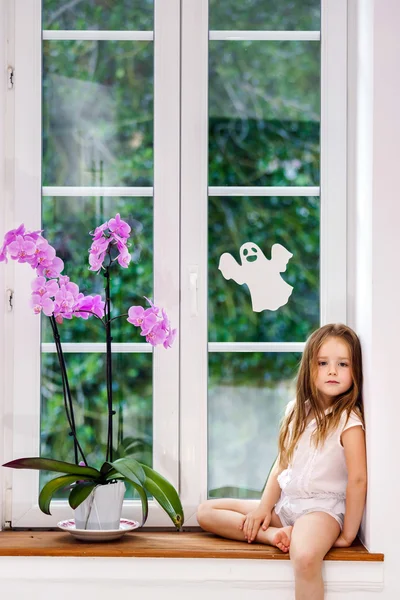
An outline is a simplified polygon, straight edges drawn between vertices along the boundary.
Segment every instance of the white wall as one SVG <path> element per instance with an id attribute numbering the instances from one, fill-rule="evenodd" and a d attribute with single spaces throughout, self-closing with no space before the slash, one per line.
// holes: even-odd
<path id="1" fill-rule="evenodd" d="M 397 252 L 399 236 L 400 206 L 396 191 L 400 169 L 398 144 L 400 137 L 400 38 L 399 34 L 400 4 L 397 0 L 350 0 L 351 11 L 358 11 L 358 27 L 353 30 L 351 50 L 353 54 L 349 72 L 352 91 L 350 98 L 350 133 L 354 135 L 350 145 L 349 162 L 350 227 L 349 240 L 354 252 L 349 271 L 351 296 L 349 321 L 359 333 L 363 346 L 369 485 L 364 536 L 366 544 L 371 550 L 385 553 L 385 586 L 384 598 L 390 600 L 400 597 L 398 545 L 400 522 L 396 516 L 400 498 L 400 481 L 398 475 L 397 458 L 400 454 L 398 373 L 399 369 L 398 350 L 400 334 L 399 302 L 400 284 Z"/>
<path id="2" fill-rule="evenodd" d="M 0 71 L 1 75 L 0 84 L 0 246 L 2 242 L 2 233 L 5 228 L 5 201 L 4 197 L 5 181 L 5 106 L 6 84 L 6 47 L 5 24 L 5 8 L 4 3 L 0 2 Z M 4 329 L 3 317 L 4 313 L 4 269 L 0 269 L 0 317 L 1 339 L 3 335 Z M 4 362 L 5 344 L 0 342 L 0 400 L 4 398 L 5 392 L 4 379 Z M 4 523 L 3 506 L 3 496 L 4 484 L 3 469 L 0 469 L 0 523 Z M 0 401 L 0 431 L 4 432 L 3 403 Z M 0 441 L 0 465 L 4 454 L 3 450 L 4 436 L 1 432 Z"/>
<path id="3" fill-rule="evenodd" d="M 221 559 L 105 558 L 30 558 L 0 557 L 0 593 L 2 597 L 17 600 L 52 600 L 56 596 L 58 600 L 69 600 L 73 597 L 80 598 L 90 592 L 98 600 L 108 600 L 111 594 L 121 597 L 133 597 L 139 593 L 145 595 L 146 600 L 159 600 L 161 594 L 165 600 L 182 600 L 188 598 L 192 600 L 241 600 L 250 594 L 252 600 L 293 600 L 293 573 L 288 561 L 235 560 Z M 329 562 L 325 564 L 325 578 L 328 582 L 326 600 L 366 600 L 382 589 L 382 573 L 381 564 Z"/>
<path id="4" fill-rule="evenodd" d="M 373 175 L 373 92 L 374 80 L 373 59 L 374 53 L 373 36 L 374 0 L 357 0 L 349 4 L 348 69 L 349 90 L 348 95 L 348 238 L 348 321 L 358 333 L 361 339 L 363 348 L 364 384 L 364 399 L 367 422 L 371 422 L 372 398 L 371 386 L 372 348 L 372 265 L 373 242 L 372 237 Z M 370 427 L 367 432 L 369 477 L 371 486 L 368 492 L 368 499 L 366 512 L 362 527 L 364 543 L 371 545 L 371 491 L 373 478 L 371 450 L 372 434 Z"/>

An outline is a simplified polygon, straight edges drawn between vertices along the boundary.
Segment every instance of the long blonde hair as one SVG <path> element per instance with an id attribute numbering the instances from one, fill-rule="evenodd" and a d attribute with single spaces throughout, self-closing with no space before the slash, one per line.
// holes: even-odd
<path id="1" fill-rule="evenodd" d="M 302 357 L 297 378 L 296 391 L 296 399 L 292 407 L 285 416 L 280 429 L 278 445 L 279 449 L 279 464 L 284 467 L 290 463 L 296 445 L 306 426 L 307 416 L 309 411 L 306 407 L 307 399 L 316 421 L 316 427 L 312 437 L 315 447 L 322 445 L 329 434 L 337 428 L 343 413 L 347 414 L 347 420 L 353 410 L 363 421 L 362 380 L 362 360 L 360 340 L 352 329 L 342 324 L 330 324 L 322 327 L 313 333 L 307 341 Z M 319 400 L 319 393 L 315 384 L 318 364 L 317 359 L 318 353 L 321 347 L 328 338 L 340 338 L 349 348 L 352 373 L 352 385 L 346 392 L 336 397 L 331 411 L 326 415 Z"/>

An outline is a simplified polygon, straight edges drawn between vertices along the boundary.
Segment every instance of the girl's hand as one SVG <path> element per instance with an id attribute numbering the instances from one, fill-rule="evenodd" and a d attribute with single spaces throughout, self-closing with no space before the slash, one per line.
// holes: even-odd
<path id="1" fill-rule="evenodd" d="M 261 526 L 264 531 L 268 528 L 271 520 L 271 513 L 266 514 L 265 510 L 261 510 L 258 508 L 243 516 L 243 521 L 239 528 L 243 531 L 245 539 L 250 543 L 255 539 L 258 532 Z"/>
<path id="2" fill-rule="evenodd" d="M 352 541 L 347 540 L 341 533 L 333 545 L 333 547 L 342 547 L 342 548 L 351 546 L 352 542 Z"/>

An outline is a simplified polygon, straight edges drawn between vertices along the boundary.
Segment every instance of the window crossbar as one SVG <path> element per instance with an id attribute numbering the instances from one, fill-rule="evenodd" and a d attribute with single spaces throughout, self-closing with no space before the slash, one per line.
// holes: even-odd
<path id="1" fill-rule="evenodd" d="M 214 30 L 209 33 L 209 41 L 320 41 L 321 38 L 320 31 L 271 31 L 223 30 Z"/>
<path id="2" fill-rule="evenodd" d="M 88 196 L 127 197 L 153 197 L 153 187 L 149 186 L 143 187 L 127 187 L 123 186 L 117 187 L 93 186 L 46 186 L 42 188 L 42 195 L 45 197 L 84 197 Z"/>
<path id="3" fill-rule="evenodd" d="M 42 188 L 42 195 L 45 197 L 89 197 L 93 196 L 122 197 L 153 197 L 154 190 L 152 186 L 138 187 L 134 187 L 118 186 L 114 187 L 96 186 L 46 186 Z M 320 197 L 320 186 L 212 186 L 208 187 L 208 193 L 210 197 L 235 196 L 289 196 L 294 197 L 305 196 L 309 197 L 314 196 Z"/>
<path id="4" fill-rule="evenodd" d="M 289 196 L 293 197 L 304 196 L 320 196 L 320 186 L 307 186 L 303 187 L 297 186 L 222 186 L 211 186 L 209 189 L 209 196 Z"/>
<path id="5" fill-rule="evenodd" d="M 48 40 L 81 41 L 79 40 L 94 41 L 153 41 L 154 37 L 153 31 L 126 31 L 94 30 L 43 30 L 43 40 Z"/>
<path id="6" fill-rule="evenodd" d="M 302 352 L 306 342 L 210 342 L 208 345 L 208 351 L 213 353 L 218 352 Z M 106 353 L 106 343 L 63 343 L 62 346 L 64 353 Z M 150 343 L 112 343 L 112 353 L 151 353 L 153 349 Z M 56 353 L 56 348 L 55 343 L 41 343 L 42 353 Z"/>
<path id="7" fill-rule="evenodd" d="M 106 353 L 106 343 L 62 343 L 62 348 L 64 353 Z M 153 349 L 152 345 L 148 343 L 142 343 L 112 343 L 112 353 L 151 353 Z M 42 353 L 56 353 L 56 347 L 54 343 L 41 343 Z"/>
<path id="8" fill-rule="evenodd" d="M 303 352 L 305 346 L 305 342 L 210 342 L 208 345 L 209 352 L 256 352 L 265 352 L 263 353 L 271 352 L 275 353 L 280 352 Z"/>
<path id="9" fill-rule="evenodd" d="M 154 31 L 124 31 L 102 30 L 43 30 L 43 40 L 47 40 L 54 41 L 58 40 L 71 41 L 78 41 L 82 40 L 91 41 L 154 41 Z M 209 33 L 209 41 L 320 41 L 321 38 L 320 31 L 274 31 L 232 30 L 212 30 Z"/>

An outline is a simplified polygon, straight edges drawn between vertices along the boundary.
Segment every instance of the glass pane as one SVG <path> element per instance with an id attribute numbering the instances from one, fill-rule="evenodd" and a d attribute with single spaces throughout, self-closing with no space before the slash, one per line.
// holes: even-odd
<path id="1" fill-rule="evenodd" d="M 153 42 L 69 41 L 43 41 L 43 185 L 94 186 L 150 186 L 153 180 Z"/>
<path id="2" fill-rule="evenodd" d="M 115 458 L 124 456 L 129 445 L 129 450 L 138 460 L 152 466 L 152 353 L 134 354 L 114 353 L 113 358 L 113 401 L 116 412 L 114 419 L 114 444 Z M 79 441 L 91 466 L 100 467 L 105 460 L 107 437 L 107 400 L 105 370 L 105 354 L 91 354 L 69 353 L 65 355 L 74 406 Z M 67 461 L 74 461 L 73 444 L 63 406 L 63 398 L 60 371 L 56 354 L 42 354 L 41 455 Z M 49 474 L 41 474 L 40 485 L 55 475 Z M 65 491 L 58 497 L 66 497 Z"/>
<path id="3" fill-rule="evenodd" d="M 319 184 L 320 86 L 320 44 L 316 42 L 287 42 L 265 41 L 241 42 L 212 41 L 210 45 L 209 70 L 209 184 L 216 186 L 238 185 L 277 186 L 306 186 Z"/>
<path id="4" fill-rule="evenodd" d="M 153 22 L 154 0 L 117 0 L 81 0 L 72 2 L 64 0 L 43 0 L 43 29 L 64 30 L 153 30 Z"/>
<path id="5" fill-rule="evenodd" d="M 76 283 L 84 294 L 101 294 L 104 300 L 104 278 L 101 273 L 89 272 L 88 251 L 93 240 L 89 233 L 119 212 L 122 219 L 128 222 L 131 227 L 130 248 L 132 260 L 128 268 L 124 269 L 117 265 L 112 269 L 110 278 L 113 316 L 126 314 L 130 306 L 134 304 L 146 305 L 145 296 L 152 298 L 153 292 L 153 200 L 150 196 L 145 198 L 91 197 L 44 197 L 42 203 L 42 220 L 43 234 L 55 248 L 58 256 L 65 262 L 63 274 L 67 275 Z M 94 317 L 87 320 L 79 319 L 65 320 L 59 327 L 62 342 L 105 342 L 104 326 Z M 143 342 L 144 338 L 140 336 L 138 329 L 127 322 L 125 317 L 113 322 L 112 334 L 114 342 Z M 43 316 L 42 321 L 42 341 L 52 342 L 53 338 L 49 321 Z"/>
<path id="6" fill-rule="evenodd" d="M 228 0 L 209 0 L 210 12 L 210 29 L 215 30 L 320 30 L 320 0 L 274 0 Z"/>
<path id="7" fill-rule="evenodd" d="M 286 405 L 295 395 L 294 378 L 300 355 L 296 353 L 209 353 L 208 434 L 208 491 L 209 497 L 259 498 L 271 467 L 277 456 L 277 442 L 280 422 Z"/>
<path id="8" fill-rule="evenodd" d="M 319 326 L 319 228 L 320 220 L 319 197 L 209 197 L 209 267 L 208 271 L 209 293 L 209 342 L 283 342 L 304 341 L 309 334 Z M 269 261 L 271 257 L 271 247 L 275 244 L 280 244 L 293 255 L 288 262 L 285 273 L 276 269 L 271 273 L 268 266 L 257 272 L 259 277 L 264 278 L 266 290 L 272 277 L 285 287 L 286 283 L 294 288 L 286 304 L 275 310 L 253 311 L 251 291 L 247 283 L 239 284 L 232 279 L 226 280 L 219 268 L 220 256 L 228 252 L 238 264 L 238 268 L 247 269 L 244 275 L 248 282 L 258 262 L 242 265 L 239 250 L 247 241 L 257 245 Z"/>

